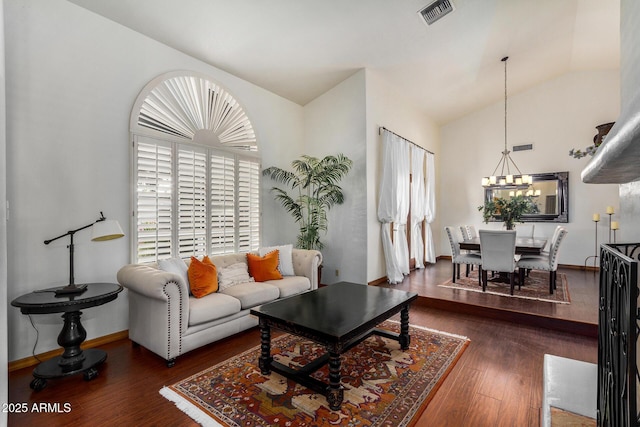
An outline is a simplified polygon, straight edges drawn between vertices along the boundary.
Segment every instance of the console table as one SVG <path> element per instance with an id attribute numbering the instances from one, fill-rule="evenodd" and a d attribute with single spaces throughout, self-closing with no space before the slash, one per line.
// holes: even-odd
<path id="1" fill-rule="evenodd" d="M 63 313 L 64 324 L 56 342 L 65 349 L 63 354 L 43 362 L 36 367 L 33 372 L 34 379 L 29 386 L 37 392 L 45 387 L 47 379 L 64 377 L 84 372 L 84 379 L 88 381 L 98 376 L 97 366 L 104 362 L 107 356 L 105 351 L 97 349 L 89 349 L 83 350 L 79 348 L 86 338 L 86 332 L 80 321 L 81 314 L 80 310 L 105 304 L 117 298 L 118 293 L 124 289 L 119 284 L 105 283 L 89 283 L 84 293 L 76 294 L 55 295 L 56 288 L 44 289 L 20 296 L 12 301 L 11 305 L 19 308 L 23 314 L 40 314 Z"/>

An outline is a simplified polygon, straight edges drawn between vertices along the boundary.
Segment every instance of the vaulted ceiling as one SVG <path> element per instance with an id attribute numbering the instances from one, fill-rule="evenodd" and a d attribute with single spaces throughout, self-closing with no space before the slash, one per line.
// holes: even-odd
<path id="1" fill-rule="evenodd" d="M 443 124 L 502 99 L 504 95 L 504 66 L 500 59 L 508 54 L 508 92 L 513 94 L 568 72 L 584 70 L 618 70 L 620 60 L 619 34 L 620 8 L 619 0 L 452 0 L 455 10 L 430 26 L 426 25 L 417 12 L 434 0 L 108 0 L 68 0 L 156 40 L 300 104 L 304 105 L 362 68 L 368 68 L 382 77 L 395 89 L 437 122 Z"/>

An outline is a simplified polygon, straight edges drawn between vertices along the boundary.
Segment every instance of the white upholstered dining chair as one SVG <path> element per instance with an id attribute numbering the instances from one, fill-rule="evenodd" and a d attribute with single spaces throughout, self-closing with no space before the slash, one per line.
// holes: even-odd
<path id="1" fill-rule="evenodd" d="M 477 233 L 475 227 L 472 225 L 461 225 L 460 228 L 461 234 L 463 238 L 463 239 L 470 240 L 477 237 Z M 466 250 L 466 253 L 480 255 L 480 251 L 472 250 Z M 473 264 L 471 264 L 469 269 L 473 270 Z"/>
<path id="2" fill-rule="evenodd" d="M 473 253 L 461 252 L 459 245 L 459 241 L 455 227 L 447 226 L 445 229 L 447 233 L 451 247 L 452 265 L 453 269 L 452 278 L 454 284 L 456 280 L 456 276 L 460 278 L 460 264 L 467 264 L 467 270 L 466 274 L 468 277 L 468 265 L 480 265 L 482 261 L 480 255 Z"/>
<path id="3" fill-rule="evenodd" d="M 482 286 L 483 292 L 486 291 L 487 281 L 487 272 L 489 271 L 505 273 L 509 274 L 510 292 L 512 296 L 514 294 L 515 276 L 514 272 L 516 268 L 515 254 L 516 230 L 480 230 L 479 232 L 481 251 L 481 266 Z"/>
<path id="4" fill-rule="evenodd" d="M 556 288 L 557 271 L 558 263 L 558 255 L 561 244 L 568 231 L 565 227 L 557 226 L 551 241 L 550 250 L 547 252 L 543 252 L 539 255 L 523 255 L 517 263 L 517 267 L 519 268 L 520 283 L 524 282 L 525 271 L 532 270 L 538 270 L 549 271 L 549 286 L 550 294 L 552 294 Z"/>

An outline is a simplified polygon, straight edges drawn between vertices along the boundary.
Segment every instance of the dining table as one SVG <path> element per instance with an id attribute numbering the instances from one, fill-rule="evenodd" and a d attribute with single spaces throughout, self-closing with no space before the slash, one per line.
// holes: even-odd
<path id="1" fill-rule="evenodd" d="M 529 254 L 539 255 L 547 244 L 547 238 L 529 237 L 522 237 L 516 236 L 516 244 L 515 253 L 520 255 Z M 461 250 L 481 251 L 479 236 L 471 239 L 465 239 L 459 242 L 459 246 Z"/>

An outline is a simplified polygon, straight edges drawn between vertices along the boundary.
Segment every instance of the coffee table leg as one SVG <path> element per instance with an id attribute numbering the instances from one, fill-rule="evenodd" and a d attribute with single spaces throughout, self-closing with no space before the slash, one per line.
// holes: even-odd
<path id="1" fill-rule="evenodd" d="M 271 372 L 271 364 L 272 358 L 270 354 L 270 327 L 266 321 L 261 318 L 259 324 L 261 335 L 261 355 L 259 359 L 259 365 L 262 375 L 269 375 Z"/>
<path id="2" fill-rule="evenodd" d="M 406 304 L 401 311 L 401 329 L 400 334 L 398 339 L 402 350 L 407 350 L 410 344 L 409 325 L 409 308 Z"/>
<path id="3" fill-rule="evenodd" d="M 339 410 L 343 401 L 343 388 L 341 384 L 341 373 L 340 375 L 341 365 L 340 354 L 334 351 L 329 351 L 329 385 L 327 389 L 327 399 L 331 410 Z"/>

